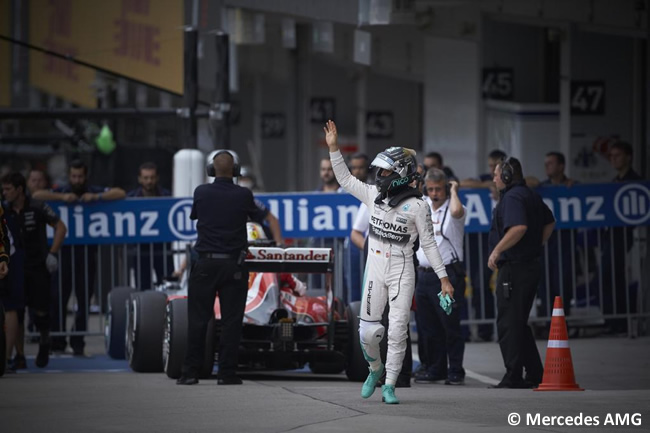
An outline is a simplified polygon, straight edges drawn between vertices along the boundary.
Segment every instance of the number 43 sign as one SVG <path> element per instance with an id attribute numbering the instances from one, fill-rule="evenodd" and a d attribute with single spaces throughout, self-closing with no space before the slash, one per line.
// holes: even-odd
<path id="1" fill-rule="evenodd" d="M 575 115 L 603 115 L 605 111 L 605 83 L 602 81 L 571 81 L 571 113 Z"/>

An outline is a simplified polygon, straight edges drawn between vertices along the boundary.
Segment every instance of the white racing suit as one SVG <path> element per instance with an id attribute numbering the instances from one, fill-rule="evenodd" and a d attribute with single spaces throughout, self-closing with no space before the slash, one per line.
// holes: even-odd
<path id="1" fill-rule="evenodd" d="M 364 203 L 368 207 L 370 215 L 368 254 L 362 287 L 360 336 L 365 358 L 372 366 L 373 356 L 377 357 L 379 353 L 379 342 L 384 334 L 380 322 L 388 300 L 390 308 L 389 314 L 388 347 L 386 365 L 387 383 L 394 384 L 401 369 L 405 352 L 411 305 L 415 287 L 415 271 L 413 263 L 413 244 L 419 238 L 421 247 L 439 278 L 447 277 L 446 271 L 435 241 L 430 206 L 419 197 L 409 197 L 394 207 L 387 205 L 390 197 L 379 204 L 375 204 L 375 199 L 379 193 L 376 187 L 360 181 L 351 175 L 340 152 L 330 153 L 333 170 L 341 187 Z M 371 322 L 374 339 L 363 333 L 364 322 Z"/>

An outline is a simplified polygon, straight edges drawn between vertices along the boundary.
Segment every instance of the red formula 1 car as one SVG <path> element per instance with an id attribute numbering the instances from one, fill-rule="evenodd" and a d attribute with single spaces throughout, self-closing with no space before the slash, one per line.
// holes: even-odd
<path id="1" fill-rule="evenodd" d="M 338 373 L 344 370 L 354 377 L 355 368 L 362 369 L 364 376 L 367 368 L 360 352 L 357 357 L 362 363 L 353 364 L 349 353 L 353 351 L 361 352 L 359 346 L 351 347 L 351 331 L 356 335 L 356 320 L 348 321 L 342 302 L 333 295 L 332 276 L 334 265 L 332 250 L 328 248 L 294 248 L 250 247 L 247 262 L 250 271 L 248 296 L 244 318 L 239 360 L 241 368 L 281 370 L 303 368 L 307 363 L 314 373 Z M 168 301 L 164 348 L 164 370 L 170 378 L 179 377 L 186 344 L 187 323 L 186 314 L 186 299 L 176 298 Z M 221 330 L 219 300 L 215 299 L 215 318 L 209 325 L 206 340 L 206 356 L 201 376 L 209 376 L 218 357 L 218 350 Z M 294 274 L 319 273 L 327 274 L 325 287 L 321 294 L 315 291 L 305 292 L 303 283 Z"/>
<path id="2" fill-rule="evenodd" d="M 307 364 L 314 373 L 338 373 L 344 370 L 351 380 L 364 380 L 367 374 L 367 365 L 361 352 L 358 335 L 358 302 L 346 308 L 334 294 L 333 286 L 335 262 L 331 248 L 283 248 L 260 246 L 251 246 L 246 260 L 249 271 L 249 288 L 244 318 L 239 360 L 240 368 L 282 370 L 302 368 Z M 120 301 L 117 297 L 125 295 L 117 291 L 111 320 L 115 325 L 120 302 L 126 303 L 125 353 L 131 367 L 136 371 L 165 371 L 170 378 L 180 377 L 187 341 L 187 294 L 186 280 L 181 284 L 161 286 L 162 291 L 132 292 L 127 294 L 128 300 Z M 221 331 L 219 297 L 215 301 L 215 317 L 209 324 L 206 340 L 206 354 L 201 376 L 210 376 L 217 358 Z M 311 273 L 324 274 L 325 287 L 318 290 L 305 290 L 305 284 L 296 276 Z M 249 241 L 257 241 L 249 226 Z M 107 333 L 107 349 L 110 340 Z M 111 326 L 109 318 L 107 328 Z"/>

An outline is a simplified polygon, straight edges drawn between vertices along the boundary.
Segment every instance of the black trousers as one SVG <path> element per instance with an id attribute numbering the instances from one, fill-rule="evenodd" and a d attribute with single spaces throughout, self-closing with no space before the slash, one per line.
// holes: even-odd
<path id="1" fill-rule="evenodd" d="M 523 381 L 523 369 L 526 368 L 526 379 L 535 383 L 540 383 L 543 375 L 543 367 L 531 329 L 528 325 L 529 315 L 541 277 L 541 262 L 538 258 L 527 262 L 507 263 L 499 267 L 497 279 L 497 305 L 498 309 L 497 326 L 499 344 L 506 369 L 506 373 L 502 381 L 503 384 L 517 384 Z M 504 283 L 509 283 L 509 291 L 504 290 Z"/>
<path id="2" fill-rule="evenodd" d="M 34 324 L 39 331 L 49 331 L 51 326 L 50 310 L 51 300 L 50 283 L 51 285 L 51 276 L 45 265 L 45 261 L 33 263 L 26 263 L 24 281 L 25 287 L 25 300 L 26 304 L 30 309 Z"/>
<path id="3" fill-rule="evenodd" d="M 235 375 L 238 362 L 239 345 L 241 337 L 243 316 L 246 304 L 249 274 L 245 267 L 239 265 L 233 260 L 200 258 L 193 266 L 190 275 L 188 291 L 188 345 L 182 372 L 183 376 L 190 377 L 197 377 L 203 363 L 207 328 L 208 323 L 214 315 L 214 304 L 217 291 L 219 295 L 221 315 L 221 336 L 219 350 L 219 376 L 223 377 Z"/>
<path id="4" fill-rule="evenodd" d="M 89 246 L 75 245 L 77 246 L 62 246 L 60 260 L 61 284 L 58 288 L 60 299 L 55 298 L 52 303 L 54 304 L 52 319 L 52 331 L 65 331 L 67 305 L 73 289 L 75 293 L 77 304 L 77 310 L 75 314 L 74 331 L 83 332 L 87 330 L 89 299 L 93 291 L 96 272 L 97 246 Z M 85 343 L 83 335 L 70 336 L 70 347 L 83 350 Z M 60 349 L 65 348 L 65 337 L 55 337 L 53 341 L 54 346 Z"/>
<path id="5" fill-rule="evenodd" d="M 438 294 L 441 290 L 440 280 L 434 272 L 418 271 L 418 282 L 416 288 L 416 299 L 420 338 L 425 344 L 426 356 L 428 361 L 427 370 L 436 376 L 446 376 L 451 374 L 465 378 L 465 372 L 463 368 L 463 361 L 465 345 L 460 323 L 461 319 L 460 314 L 462 305 L 465 300 L 464 296 L 465 288 L 465 281 L 463 276 L 457 275 L 452 266 L 447 266 L 446 269 L 450 282 L 454 288 L 454 297 L 456 301 L 452 306 L 452 313 L 448 316 L 440 306 Z"/>

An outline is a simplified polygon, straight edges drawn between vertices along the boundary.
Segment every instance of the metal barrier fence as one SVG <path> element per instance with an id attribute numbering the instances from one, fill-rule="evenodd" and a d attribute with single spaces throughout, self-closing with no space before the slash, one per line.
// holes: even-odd
<path id="1" fill-rule="evenodd" d="M 577 329 L 593 326 L 606 326 L 633 336 L 647 334 L 647 320 L 641 319 L 650 317 L 648 281 L 643 279 L 643 261 L 647 255 L 647 226 L 634 227 L 590 228 L 556 230 L 545 247 L 542 259 L 543 276 L 530 320 L 535 325 L 544 326 L 551 318 L 553 298 L 557 295 L 563 297 L 568 324 Z M 141 290 L 151 289 L 154 283 L 169 275 L 179 266 L 186 242 L 65 246 L 59 254 L 59 272 L 53 275 L 52 286 L 53 337 L 69 336 L 76 338 L 91 335 L 101 335 L 102 331 L 90 331 L 104 328 L 104 316 L 108 292 L 114 287 L 128 286 Z M 460 298 L 463 317 L 462 325 L 467 325 L 474 339 L 492 340 L 496 335 L 496 298 L 494 289 L 495 275 L 487 266 L 488 250 L 487 233 L 466 233 L 464 243 L 464 262 L 467 273 L 466 293 Z M 363 254 L 354 255 L 355 246 L 343 238 L 322 238 L 297 242 L 308 245 L 333 247 L 337 258 L 335 295 L 348 302 L 358 300 L 365 261 Z M 309 288 L 325 287 L 317 274 L 308 279 Z"/>
<path id="2" fill-rule="evenodd" d="M 179 241 L 168 243 L 160 243 L 93 245 L 65 245 L 58 254 L 59 271 L 52 275 L 51 290 L 53 302 L 51 310 L 53 347 L 64 346 L 62 337 L 71 337 L 70 346 L 79 345 L 83 336 L 102 336 L 104 327 L 108 293 L 115 287 L 127 286 L 139 290 L 151 290 L 165 278 L 181 267 L 182 262 L 187 259 L 186 242 Z M 345 300 L 343 277 L 343 243 L 335 242 L 326 246 L 334 249 L 335 262 L 334 277 L 335 296 Z M 326 275 L 310 275 L 312 293 L 316 290 L 324 290 Z M 31 332 L 28 336 L 35 336 L 39 334 Z"/>
<path id="3" fill-rule="evenodd" d="M 589 327 L 606 326 L 615 331 L 627 332 L 629 336 L 647 335 L 648 329 L 646 319 L 650 317 L 648 302 L 650 295 L 649 281 L 643 279 L 643 261 L 647 254 L 647 227 L 615 227 L 602 229 L 569 229 L 555 230 L 544 249 L 541 263 L 543 270 L 535 304 L 531 310 L 530 323 L 541 327 L 550 322 L 555 295 L 562 297 L 569 326 L 579 330 Z M 464 240 L 464 263 L 466 271 L 466 288 L 464 296 L 455 298 L 461 302 L 462 325 L 468 326 L 473 339 L 490 340 L 496 337 L 496 274 L 488 268 L 488 233 L 466 233 Z M 344 292 L 348 301 L 357 300 L 361 292 L 354 290 L 354 284 L 361 286 L 361 277 L 354 277 L 351 270 L 355 263 L 349 259 L 352 246 L 346 245 L 345 250 L 349 260 L 344 261 L 345 275 Z M 365 258 L 362 253 L 357 262 L 362 277 L 365 264 Z M 344 239 L 338 239 L 334 242 L 344 243 Z"/>
<path id="4" fill-rule="evenodd" d="M 185 251 L 181 242 L 168 243 L 122 244 L 98 245 L 65 245 L 58 254 L 59 264 L 59 271 L 52 275 L 51 288 L 52 300 L 51 304 L 52 330 L 52 337 L 70 336 L 74 338 L 93 335 L 103 335 L 104 324 L 104 314 L 107 310 L 107 295 L 114 287 L 129 286 L 139 290 L 149 290 L 173 273 L 179 266 Z M 95 322 L 89 327 L 94 318 Z"/>

